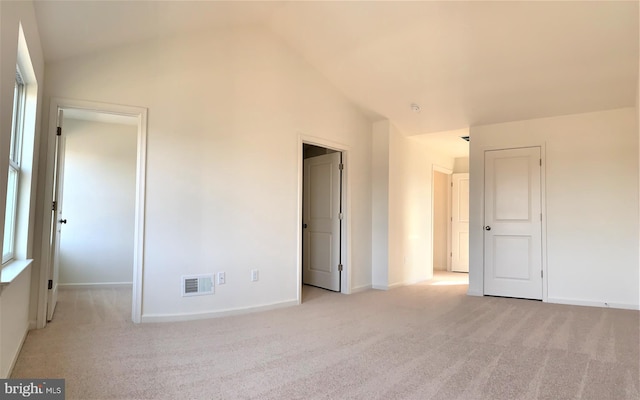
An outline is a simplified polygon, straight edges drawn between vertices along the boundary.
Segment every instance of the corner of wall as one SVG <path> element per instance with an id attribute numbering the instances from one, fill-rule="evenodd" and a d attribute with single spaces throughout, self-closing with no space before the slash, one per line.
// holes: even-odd
<path id="1" fill-rule="evenodd" d="M 388 233 L 389 225 L 389 137 L 390 123 L 387 119 L 373 123 L 372 131 L 372 155 L 371 162 L 372 184 L 371 190 L 372 212 L 372 265 L 372 284 L 374 288 L 388 286 L 389 255 L 388 251 L 389 241 Z"/>

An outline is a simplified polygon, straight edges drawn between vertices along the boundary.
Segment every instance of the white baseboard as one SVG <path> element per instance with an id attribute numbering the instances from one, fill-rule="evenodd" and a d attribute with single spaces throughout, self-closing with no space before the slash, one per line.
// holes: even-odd
<path id="1" fill-rule="evenodd" d="M 395 289 L 401 287 L 408 286 L 421 283 L 429 280 L 431 279 L 425 278 L 420 278 L 420 279 L 408 281 L 400 282 L 393 283 L 389 285 L 372 285 L 371 288 L 379 290 L 390 290 Z"/>
<path id="2" fill-rule="evenodd" d="M 219 311 L 214 311 L 179 314 L 143 314 L 141 318 L 141 323 L 169 322 L 173 322 L 197 320 L 239 315 L 288 307 L 298 305 L 298 300 L 292 300 L 258 306 L 221 310 Z"/>
<path id="3" fill-rule="evenodd" d="M 387 285 L 388 289 L 389 290 L 397 288 L 404 286 L 404 283 L 402 282 L 396 282 L 389 285 Z"/>
<path id="4" fill-rule="evenodd" d="M 598 301 L 584 300 L 561 298 L 556 298 L 550 297 L 546 299 L 548 303 L 571 305 L 606 308 L 610 308 L 632 310 L 639 310 L 640 308 L 638 304 L 618 303 L 606 302 Z"/>
<path id="5" fill-rule="evenodd" d="M 363 285 L 365 286 L 360 286 L 353 288 L 352 287 L 351 294 L 354 294 L 366 291 L 372 289 L 372 285 Z"/>
<path id="6" fill-rule="evenodd" d="M 106 282 L 102 283 L 59 283 L 58 285 L 60 289 L 102 289 L 125 288 L 132 288 L 132 282 Z"/>
<path id="7" fill-rule="evenodd" d="M 372 289 L 381 290 L 385 290 L 385 291 L 390 289 L 390 287 L 386 285 L 380 285 L 374 284 L 373 286 L 372 284 Z"/>

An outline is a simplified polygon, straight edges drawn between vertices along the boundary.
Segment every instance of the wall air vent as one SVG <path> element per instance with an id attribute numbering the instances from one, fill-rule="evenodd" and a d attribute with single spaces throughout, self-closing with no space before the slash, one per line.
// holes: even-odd
<path id="1" fill-rule="evenodd" d="M 214 285 L 213 274 L 208 274 L 204 275 L 200 275 L 182 276 L 182 296 L 192 296 L 214 294 Z"/>
<path id="2" fill-rule="evenodd" d="M 470 138 L 469 136 L 463 136 L 460 138 L 466 141 L 469 142 Z"/>

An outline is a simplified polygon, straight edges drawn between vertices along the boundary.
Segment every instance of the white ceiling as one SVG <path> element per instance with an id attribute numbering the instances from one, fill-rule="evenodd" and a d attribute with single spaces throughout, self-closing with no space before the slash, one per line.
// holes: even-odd
<path id="1" fill-rule="evenodd" d="M 469 128 L 457 130 L 440 132 L 411 136 L 416 140 L 425 144 L 430 148 L 435 151 L 453 158 L 457 158 L 468 157 L 469 153 L 469 142 L 463 139 L 464 136 L 469 136 Z"/>
<path id="2" fill-rule="evenodd" d="M 125 44 L 181 33 L 243 25 L 263 25 L 278 35 L 366 113 L 372 120 L 388 118 L 406 134 L 413 135 L 464 129 L 474 125 L 584 112 L 635 105 L 638 74 L 638 2 L 482 2 L 317 1 L 313 2 L 175 1 L 97 1 L 50 1 L 36 1 L 36 11 L 46 60 L 50 62 Z M 422 107 L 419 113 L 411 112 L 410 105 L 415 102 Z"/>

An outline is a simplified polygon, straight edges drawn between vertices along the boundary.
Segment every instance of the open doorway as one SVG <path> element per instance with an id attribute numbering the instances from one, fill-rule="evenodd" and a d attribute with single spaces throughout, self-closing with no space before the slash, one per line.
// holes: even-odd
<path id="1" fill-rule="evenodd" d="M 336 150 L 309 144 L 303 144 L 303 176 L 302 211 L 303 229 L 302 252 L 302 284 L 312 286 L 337 292 L 341 291 L 342 256 L 341 251 L 342 237 L 342 153 Z"/>
<path id="2" fill-rule="evenodd" d="M 439 271 L 451 271 L 451 177 L 452 171 L 447 169 L 434 167 L 433 172 L 433 270 L 434 274 Z"/>
<path id="3" fill-rule="evenodd" d="M 43 300 L 39 305 L 38 326 L 42 327 L 53 318 L 60 288 L 112 288 L 124 289 L 131 293 L 130 307 L 133 322 L 140 322 L 141 312 L 142 243 L 144 222 L 144 178 L 146 131 L 146 110 L 142 108 L 53 99 L 51 107 L 50 125 L 54 140 L 49 140 L 47 190 L 52 195 L 48 210 L 51 214 L 50 225 L 43 233 L 43 264 L 47 266 Z"/>
<path id="4" fill-rule="evenodd" d="M 438 155 L 438 161 L 432 165 L 431 185 L 432 203 L 432 251 L 431 269 L 428 274 L 433 273 L 434 279 L 442 279 L 454 281 L 468 281 L 468 214 L 469 154 L 469 129 L 464 129 L 420 135 L 419 140 L 427 145 L 433 153 Z M 464 198 L 465 202 L 455 202 Z M 459 179 L 464 176 L 464 183 Z M 466 262 L 467 268 L 461 266 Z"/>
<path id="5" fill-rule="evenodd" d="M 465 273 L 464 281 L 468 282 L 469 254 L 468 244 L 469 228 L 469 173 L 457 173 L 452 170 L 434 165 L 432 175 L 433 233 L 433 276 L 435 280 L 443 279 L 460 281 L 461 277 L 451 275 L 457 273 Z"/>
<path id="6" fill-rule="evenodd" d="M 59 286 L 68 288 L 91 287 L 131 287 L 133 274 L 135 214 L 137 119 L 129 116 L 117 116 L 91 111 L 69 109 L 64 111 L 64 164 L 60 166 L 62 174 L 60 192 L 62 199 L 60 203 L 64 224 L 61 229 L 59 256 Z"/>

